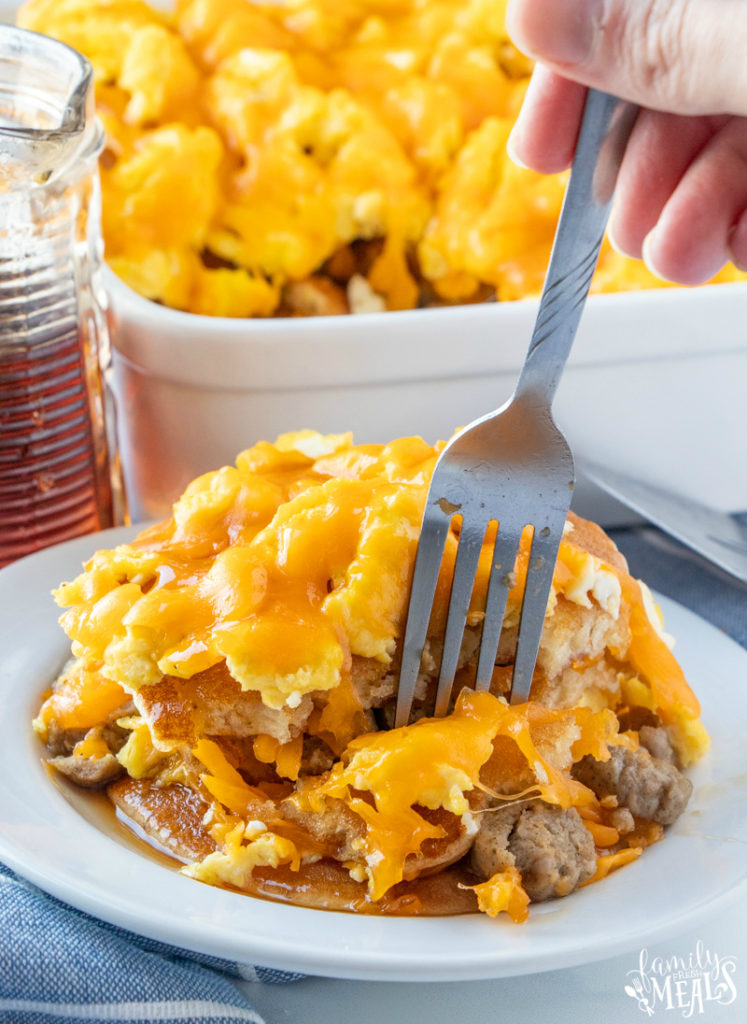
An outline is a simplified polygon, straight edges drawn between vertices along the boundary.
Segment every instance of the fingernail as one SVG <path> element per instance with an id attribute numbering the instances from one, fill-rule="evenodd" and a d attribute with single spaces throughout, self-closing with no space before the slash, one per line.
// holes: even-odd
<path id="1" fill-rule="evenodd" d="M 514 164 L 523 169 L 529 169 L 527 164 L 516 154 L 516 138 L 517 132 L 513 128 L 507 140 L 506 147 L 507 154 Z"/>
<path id="2" fill-rule="evenodd" d="M 524 0 L 521 4 L 514 4 L 509 26 L 512 31 L 516 45 L 534 58 L 565 64 L 582 64 L 591 53 L 595 30 L 595 25 L 602 0 Z"/>
<path id="3" fill-rule="evenodd" d="M 656 237 L 656 230 L 654 227 L 645 237 L 642 244 L 642 258 L 645 264 L 652 273 L 663 280 L 667 280 L 666 276 L 657 268 L 654 253 Z"/>
<path id="4" fill-rule="evenodd" d="M 626 253 L 618 241 L 611 225 L 607 228 L 607 235 L 610 245 L 614 251 L 621 255 L 626 256 L 632 255 L 630 253 Z"/>
<path id="5" fill-rule="evenodd" d="M 607 238 L 612 248 L 621 255 L 636 258 L 641 258 L 641 253 L 632 251 L 628 248 L 626 249 L 619 240 L 618 235 L 618 218 L 616 208 L 613 202 L 613 207 L 609 219 L 607 227 Z"/>

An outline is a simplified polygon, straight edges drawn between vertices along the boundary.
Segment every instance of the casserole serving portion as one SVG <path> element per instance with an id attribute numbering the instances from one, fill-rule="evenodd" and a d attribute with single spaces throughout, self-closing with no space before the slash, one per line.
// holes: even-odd
<path id="1" fill-rule="evenodd" d="M 131 544 L 95 554 L 79 577 L 56 590 L 63 627 L 72 641 L 72 659 L 44 701 L 34 724 L 54 768 L 82 786 L 104 787 L 125 818 L 178 860 L 191 877 L 253 894 L 319 908 L 390 914 L 507 913 L 516 921 L 526 918 L 528 903 L 559 897 L 637 858 L 683 812 L 692 788 L 683 771 L 709 747 L 697 703 L 673 655 L 647 587 L 629 575 L 623 558 L 599 527 L 571 515 L 561 544 L 530 701 L 513 707 L 505 703 L 530 537 L 519 552 L 490 694 L 470 690 L 491 558 L 487 545 L 472 600 L 459 671 L 462 692 L 446 718 L 430 718 L 459 519 L 453 521 L 419 683 L 415 724 L 391 729 L 401 638 L 423 502 L 438 450 L 417 438 L 355 447 L 350 436 L 305 431 L 256 444 L 229 466 L 194 480 L 174 507 L 172 518 L 142 532 Z"/>

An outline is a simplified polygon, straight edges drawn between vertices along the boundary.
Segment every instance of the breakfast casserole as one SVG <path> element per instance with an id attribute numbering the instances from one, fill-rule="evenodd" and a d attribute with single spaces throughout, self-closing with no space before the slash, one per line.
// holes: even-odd
<path id="1" fill-rule="evenodd" d="M 531 74 L 531 63 L 509 42 L 504 23 L 506 0 L 177 0 L 170 14 L 153 10 L 140 0 L 30 0 L 20 10 L 19 25 L 55 36 L 84 53 L 94 67 L 98 113 L 108 137 L 101 165 L 106 260 L 120 278 L 143 296 L 189 312 L 237 317 L 288 316 L 366 312 L 533 296 L 540 292 L 567 176 L 545 176 L 515 166 L 507 156 L 505 144 Z M 618 255 L 605 241 L 591 291 L 662 287 L 642 263 Z M 726 281 L 747 278 L 730 265 L 716 279 Z"/>
<path id="2" fill-rule="evenodd" d="M 400 650 L 412 569 L 427 488 L 439 450 L 414 437 L 356 447 L 349 435 L 323 435 L 304 430 L 241 452 L 235 464 L 197 478 L 175 504 L 171 518 L 140 533 L 131 543 L 95 553 L 80 576 L 55 590 L 73 656 L 44 700 L 33 724 L 53 768 L 81 787 L 104 788 L 123 818 L 182 864 L 184 875 L 253 895 L 319 908 L 399 915 L 506 912 L 517 923 L 527 917 L 529 903 L 564 896 L 636 859 L 683 811 L 693 786 L 682 772 L 709 748 L 696 701 L 670 648 L 656 605 L 645 585 L 630 576 L 623 557 L 599 527 L 570 514 L 561 543 L 529 703 L 506 702 L 531 537 L 528 529 L 520 546 L 490 693 L 471 689 L 493 548 L 488 530 L 461 652 L 454 705 L 443 719 L 432 716 L 441 642 L 459 525 L 455 517 L 446 548 L 410 725 L 393 728 Z"/>

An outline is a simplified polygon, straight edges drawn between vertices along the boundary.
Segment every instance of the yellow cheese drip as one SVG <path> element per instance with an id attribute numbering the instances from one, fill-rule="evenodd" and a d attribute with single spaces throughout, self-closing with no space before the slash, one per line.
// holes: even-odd
<path id="1" fill-rule="evenodd" d="M 89 663 L 100 662 L 111 679 L 134 691 L 166 674 L 187 678 L 225 660 L 230 673 L 246 689 L 255 689 L 270 707 L 296 706 L 304 693 L 337 688 L 354 654 L 389 661 L 401 626 L 425 488 L 437 451 L 415 437 L 387 445 L 353 447 L 348 435 L 323 437 L 309 432 L 284 436 L 274 445 L 262 443 L 240 455 L 236 465 L 196 479 L 176 505 L 172 519 L 141 534 L 132 545 L 96 554 L 81 576 L 57 589 L 57 601 L 68 608 L 61 620 L 76 649 Z M 331 709 L 321 727 L 330 731 Z"/>
<path id="2" fill-rule="evenodd" d="M 561 727 L 572 729 L 577 737 L 571 754 L 575 761 L 591 750 L 604 759 L 608 757 L 607 743 L 615 741 L 616 721 L 611 711 L 594 714 L 587 709 L 550 710 L 531 704 L 510 707 L 490 694 L 463 690 L 451 715 L 441 719 L 425 719 L 404 728 L 359 736 L 348 745 L 341 762 L 337 762 L 327 776 L 312 782 L 289 799 L 316 813 L 323 813 L 329 796 L 341 800 L 366 823 L 365 853 L 371 898 L 376 900 L 402 879 L 406 857 L 418 852 L 426 839 L 439 839 L 444 831 L 418 813 L 417 806 L 433 809 L 443 808 L 459 816 L 470 810 L 465 794 L 480 785 L 480 771 L 493 753 L 493 740 L 500 735 L 513 741 L 535 780 L 533 790 L 540 798 L 563 807 L 596 803 L 593 793 L 567 775 L 571 760 L 561 768 L 541 756 L 537 744 L 543 730 Z"/>

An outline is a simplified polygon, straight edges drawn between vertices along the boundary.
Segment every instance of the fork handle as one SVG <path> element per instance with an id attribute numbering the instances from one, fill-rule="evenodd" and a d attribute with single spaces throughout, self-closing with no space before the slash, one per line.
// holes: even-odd
<path id="1" fill-rule="evenodd" d="M 569 181 L 566 189 L 535 325 L 525 363 L 513 399 L 526 399 L 550 408 L 558 382 L 572 345 L 597 261 L 608 217 L 620 163 L 639 107 L 600 91 L 589 89 Z"/>

